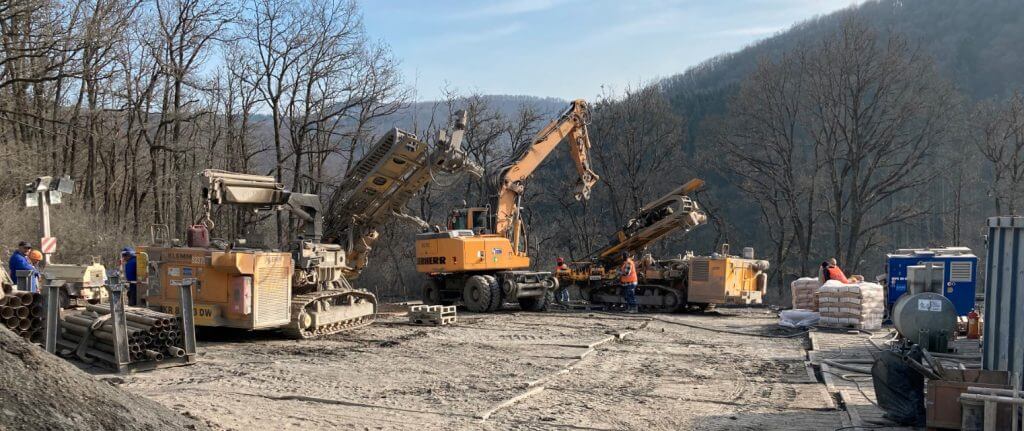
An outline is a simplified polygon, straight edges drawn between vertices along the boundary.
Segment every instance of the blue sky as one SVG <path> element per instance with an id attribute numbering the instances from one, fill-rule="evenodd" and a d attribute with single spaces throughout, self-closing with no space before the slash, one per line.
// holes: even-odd
<path id="1" fill-rule="evenodd" d="M 447 85 L 461 93 L 514 94 L 591 99 L 602 92 L 602 85 L 618 94 L 627 86 L 634 86 L 681 72 L 717 54 L 733 51 L 806 19 L 850 6 L 855 0 L 503 0 L 481 1 L 455 0 L 360 0 L 368 35 L 389 45 L 400 61 L 405 80 L 416 88 L 418 101 L 438 99 Z"/>

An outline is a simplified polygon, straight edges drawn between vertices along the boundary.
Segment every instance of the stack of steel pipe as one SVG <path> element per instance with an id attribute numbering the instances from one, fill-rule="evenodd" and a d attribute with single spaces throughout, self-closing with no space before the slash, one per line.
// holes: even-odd
<path id="1" fill-rule="evenodd" d="M 43 304 L 42 296 L 38 293 L 15 291 L 0 297 L 0 323 L 23 338 L 35 342 L 41 342 L 45 335 L 44 331 L 46 310 Z"/>
<path id="2" fill-rule="evenodd" d="M 160 361 L 171 358 L 179 358 L 185 355 L 178 317 L 146 309 L 130 307 L 125 310 L 125 318 L 127 325 L 127 344 L 131 362 Z M 87 335 L 86 350 L 89 355 L 114 364 L 114 345 L 113 320 L 102 317 L 111 312 L 106 304 L 101 305 L 87 305 L 85 310 L 64 316 L 61 325 L 63 338 L 77 347 Z M 96 322 L 102 319 L 101 323 Z"/>

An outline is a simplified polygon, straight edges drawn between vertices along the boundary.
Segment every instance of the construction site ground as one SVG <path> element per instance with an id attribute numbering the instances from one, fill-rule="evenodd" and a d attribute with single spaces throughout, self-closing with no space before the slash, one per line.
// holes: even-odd
<path id="1" fill-rule="evenodd" d="M 887 430 L 900 431 L 911 431 L 915 428 L 899 426 L 884 417 L 884 411 L 879 407 L 871 376 L 842 370 L 824 363 L 825 359 L 842 361 L 857 360 L 872 360 L 874 355 L 882 346 L 884 340 L 892 335 L 893 329 L 888 327 L 873 331 L 862 331 L 831 329 L 822 329 L 809 334 L 811 347 L 807 355 L 814 367 L 818 369 L 822 380 L 828 390 L 843 407 L 847 414 L 843 418 L 844 424 L 852 429 L 873 429 L 882 427 Z M 960 337 L 949 346 L 960 354 L 980 354 L 980 342 Z M 855 366 L 867 368 L 872 366 L 860 364 Z"/>
<path id="2" fill-rule="evenodd" d="M 220 429 L 371 429 L 475 429 L 832 430 L 850 423 L 846 412 L 838 409 L 832 396 L 807 367 L 808 337 L 766 338 L 709 330 L 718 329 L 776 336 L 793 333 L 777 326 L 775 313 L 763 308 L 721 310 L 707 314 L 637 315 L 594 313 L 530 313 L 510 311 L 493 314 L 460 313 L 456 324 L 447 326 L 413 326 L 400 316 L 380 319 L 372 326 L 318 340 L 290 341 L 272 333 L 220 332 L 202 335 L 198 364 L 106 379 L 124 388 Z"/>

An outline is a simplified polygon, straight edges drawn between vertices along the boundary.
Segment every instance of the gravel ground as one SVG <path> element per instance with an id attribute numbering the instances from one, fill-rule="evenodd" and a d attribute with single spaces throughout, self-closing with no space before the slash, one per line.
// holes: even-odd
<path id="1" fill-rule="evenodd" d="M 485 315 L 460 314 L 458 325 L 443 327 L 409 326 L 397 318 L 380 320 L 372 326 L 325 339 L 301 341 L 285 340 L 271 333 L 205 333 L 198 364 L 123 377 L 122 387 L 221 429 L 380 429 L 684 429 L 817 430 L 840 428 L 840 415 L 823 386 L 810 378 L 804 366 L 803 338 L 763 338 L 708 331 L 712 328 L 776 334 L 775 318 L 765 310 L 728 309 L 705 315 L 626 315 L 509 312 Z M 493 407 L 520 396 L 518 402 L 491 412 Z M 592 351 L 587 345 L 605 340 Z"/>
<path id="2" fill-rule="evenodd" d="M 177 429 L 203 430 L 208 428 L 203 423 L 179 414 L 156 402 L 120 389 L 85 373 L 71 364 L 20 338 L 5 328 L 0 328 L 0 430 L 126 430 L 131 431 Z"/>

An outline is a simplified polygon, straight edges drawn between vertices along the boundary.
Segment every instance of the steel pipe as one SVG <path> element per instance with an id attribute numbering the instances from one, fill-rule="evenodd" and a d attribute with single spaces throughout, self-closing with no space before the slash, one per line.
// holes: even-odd
<path id="1" fill-rule="evenodd" d="M 143 316 L 126 310 L 125 315 L 126 320 L 132 321 L 152 326 L 160 326 L 155 324 L 161 319 Z M 110 309 L 97 305 L 87 304 L 85 309 L 101 314 L 110 314 Z"/>
<path id="2" fill-rule="evenodd" d="M 65 317 L 65 321 L 77 324 L 86 327 L 91 327 L 95 323 L 96 319 L 91 319 L 77 315 L 70 315 Z M 142 331 L 145 332 L 157 332 L 151 327 L 147 327 L 143 325 L 132 322 L 128 322 L 128 326 L 127 330 L 130 334 Z M 97 330 L 99 331 L 112 332 L 113 330 L 113 322 L 107 321 L 102 324 Z"/>
<path id="3" fill-rule="evenodd" d="M 30 292 L 18 292 L 17 296 L 19 297 L 22 306 L 28 306 L 32 304 L 34 300 L 34 294 Z"/>
<path id="4" fill-rule="evenodd" d="M 81 336 L 87 335 L 90 331 L 88 327 L 84 327 L 73 323 L 65 322 L 60 326 L 68 332 Z M 112 333 L 103 331 L 92 331 L 91 336 L 95 338 L 113 343 L 115 339 L 114 335 Z"/>
<path id="5" fill-rule="evenodd" d="M 85 353 L 93 357 L 104 361 L 112 365 L 116 366 L 117 362 L 112 355 L 91 348 L 87 348 Z M 65 340 L 58 340 L 57 342 L 61 347 L 73 350 L 77 349 L 77 345 L 69 341 Z"/>
<path id="6" fill-rule="evenodd" d="M 185 350 L 178 347 L 172 346 L 167 346 L 166 349 L 168 353 L 172 356 L 177 358 L 184 357 L 185 355 Z"/>
<path id="7" fill-rule="evenodd" d="M 159 352 L 152 350 L 147 349 L 143 352 L 149 360 L 157 361 L 161 361 L 164 360 L 164 355 Z"/>
<path id="8" fill-rule="evenodd" d="M 87 347 L 105 352 L 105 353 L 114 354 L 115 352 L 114 346 L 110 344 L 104 343 L 99 340 L 92 339 L 87 343 Z M 64 334 L 64 339 L 72 341 L 77 344 L 76 345 L 82 342 L 82 338 L 76 335 L 72 334 Z"/>

